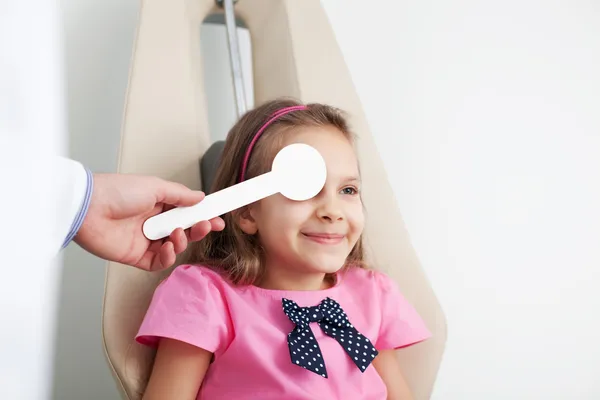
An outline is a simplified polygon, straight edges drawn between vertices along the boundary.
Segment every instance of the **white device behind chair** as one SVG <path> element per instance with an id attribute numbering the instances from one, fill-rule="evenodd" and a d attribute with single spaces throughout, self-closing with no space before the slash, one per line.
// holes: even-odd
<path id="1" fill-rule="evenodd" d="M 168 236 L 177 228 L 187 229 L 196 223 L 214 218 L 279 192 L 286 197 L 292 200 L 301 201 L 307 200 L 317 195 L 324 186 L 327 174 L 325 162 L 317 150 L 310 146 L 305 144 L 296 143 L 285 147 L 279 151 L 274 159 L 271 171 L 209 195 L 199 203 L 193 206 L 176 208 L 150 218 L 144 223 L 143 230 L 145 236 L 151 240 L 157 240 Z"/>

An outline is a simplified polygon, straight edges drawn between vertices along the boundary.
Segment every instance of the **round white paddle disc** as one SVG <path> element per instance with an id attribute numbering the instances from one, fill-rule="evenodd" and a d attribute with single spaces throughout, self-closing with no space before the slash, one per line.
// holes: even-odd
<path id="1" fill-rule="evenodd" d="M 279 151 L 273 162 L 271 171 L 209 195 L 200 202 L 193 206 L 176 208 L 157 215 L 146 220 L 143 226 L 143 233 L 149 240 L 157 240 L 168 236 L 177 228 L 186 229 L 201 221 L 209 220 L 277 193 L 281 193 L 284 197 L 297 201 L 304 201 L 316 196 L 322 189 L 325 183 L 327 174 L 325 161 L 317 150 L 308 145 L 298 143 L 289 145 Z"/>

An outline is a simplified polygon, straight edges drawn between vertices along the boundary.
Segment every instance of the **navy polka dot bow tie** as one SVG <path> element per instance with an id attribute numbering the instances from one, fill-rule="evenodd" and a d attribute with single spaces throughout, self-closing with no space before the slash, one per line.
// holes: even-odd
<path id="1" fill-rule="evenodd" d="M 364 372 L 378 353 L 368 338 L 359 333 L 349 321 L 347 316 L 338 303 L 334 300 L 328 297 L 315 306 L 307 307 L 300 307 L 293 301 L 283 298 L 282 300 L 283 310 L 290 320 L 296 324 L 295 328 L 288 336 L 288 344 L 292 362 L 322 376 L 327 378 L 327 370 L 319 347 L 309 324 L 316 321 L 325 334 L 335 339 L 342 347 L 361 372 Z"/>

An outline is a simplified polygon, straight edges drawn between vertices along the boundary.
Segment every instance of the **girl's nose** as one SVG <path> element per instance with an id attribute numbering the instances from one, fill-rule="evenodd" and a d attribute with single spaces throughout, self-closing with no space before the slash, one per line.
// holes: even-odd
<path id="1" fill-rule="evenodd" d="M 343 220 L 343 213 L 340 206 L 338 201 L 335 195 L 324 195 L 320 200 L 318 205 L 317 212 L 317 216 L 321 219 L 333 222 L 336 221 Z"/>

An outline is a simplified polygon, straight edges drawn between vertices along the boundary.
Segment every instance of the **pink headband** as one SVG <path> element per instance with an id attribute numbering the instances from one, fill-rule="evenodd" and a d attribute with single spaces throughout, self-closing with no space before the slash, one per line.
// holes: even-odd
<path id="1" fill-rule="evenodd" d="M 247 165 L 254 146 L 266 128 L 274 121 L 280 117 L 293 111 L 299 110 L 303 110 L 307 108 L 304 104 L 299 106 L 292 106 L 283 108 L 279 110 L 272 114 L 270 119 L 264 124 L 262 126 L 257 132 L 248 147 L 244 156 L 240 173 L 239 182 L 244 181 Z"/>

